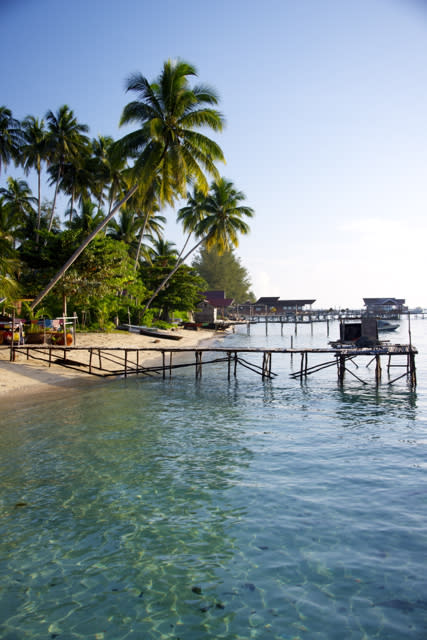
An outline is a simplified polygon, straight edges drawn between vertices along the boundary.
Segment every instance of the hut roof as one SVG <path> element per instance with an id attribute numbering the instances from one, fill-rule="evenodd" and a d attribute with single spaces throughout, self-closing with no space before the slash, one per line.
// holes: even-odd
<path id="1" fill-rule="evenodd" d="M 367 305 L 388 305 L 390 304 L 401 305 L 405 303 L 405 299 L 389 298 L 363 298 L 364 304 Z"/>
<path id="2" fill-rule="evenodd" d="M 212 290 L 210 291 L 205 291 L 203 294 L 206 301 L 214 307 L 219 308 L 225 308 L 229 306 L 233 303 L 233 298 L 225 298 L 225 291 L 221 290 Z"/>

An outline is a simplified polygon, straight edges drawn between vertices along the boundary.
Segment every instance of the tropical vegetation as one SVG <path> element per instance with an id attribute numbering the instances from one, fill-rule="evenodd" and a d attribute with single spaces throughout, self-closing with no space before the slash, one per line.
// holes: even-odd
<path id="1" fill-rule="evenodd" d="M 217 106 L 219 101 L 215 90 L 203 84 L 191 84 L 197 74 L 195 67 L 185 61 L 166 61 L 157 79 L 150 83 L 141 73 L 129 76 L 126 87 L 135 97 L 124 108 L 119 124 L 135 128 L 117 141 L 106 135 L 90 139 L 88 125 L 81 123 L 68 104 L 47 112 L 43 117 L 29 115 L 19 122 L 7 106 L 0 107 L 0 243 L 0 297 L 3 309 L 12 309 L 20 299 L 28 303 L 25 309 L 52 317 L 74 311 L 85 324 L 109 329 L 114 322 L 149 323 L 152 318 L 167 320 L 178 314 L 182 316 L 195 308 L 207 283 L 197 266 L 185 264 L 195 250 L 213 250 L 219 255 L 227 255 L 238 246 L 239 237 L 249 232 L 248 219 L 254 211 L 242 203 L 246 198 L 228 179 L 221 177 L 217 164 L 224 161 L 221 147 L 206 132 L 219 133 L 225 121 Z M 165 220 L 164 209 L 173 210 L 186 198 L 188 203 L 177 210 L 176 221 L 187 235 L 187 241 L 180 250 L 164 237 Z M 249 277 L 244 273 L 245 288 L 249 291 Z M 193 247 L 187 247 L 193 237 Z"/>

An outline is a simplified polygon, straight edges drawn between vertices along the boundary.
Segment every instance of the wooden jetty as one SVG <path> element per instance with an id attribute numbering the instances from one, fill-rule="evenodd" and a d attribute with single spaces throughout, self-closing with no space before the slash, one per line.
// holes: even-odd
<path id="1" fill-rule="evenodd" d="M 386 366 L 388 373 L 392 367 L 403 367 L 404 373 L 386 383 L 390 385 L 406 376 L 412 388 L 416 386 L 415 355 L 419 352 L 412 345 L 386 344 L 361 348 L 352 346 L 316 348 L 276 348 L 272 349 L 236 347 L 172 347 L 168 346 L 146 347 L 89 347 L 46 345 L 19 345 L 10 347 L 10 359 L 15 360 L 16 353 L 25 354 L 27 359 L 37 359 L 47 362 L 49 366 L 58 365 L 99 377 L 139 375 L 160 376 L 164 378 L 172 376 L 172 371 L 184 367 L 194 367 L 196 378 L 201 378 L 203 369 L 208 364 L 225 363 L 229 380 L 237 375 L 238 365 L 258 374 L 264 379 L 274 379 L 277 374 L 272 371 L 272 357 L 300 355 L 300 367 L 290 374 L 291 378 L 302 380 L 315 373 L 330 367 L 336 367 L 339 384 L 343 384 L 346 372 L 364 384 L 369 384 L 350 369 L 348 365 L 358 368 L 356 359 L 369 358 L 368 366 L 375 361 L 375 384 L 380 385 L 382 374 L 381 357 L 389 359 Z M 322 354 L 329 357 L 327 361 L 308 366 L 308 356 Z M 144 361 L 156 355 L 160 363 L 144 365 Z M 260 356 L 261 364 L 253 362 L 253 355 Z M 398 356 L 403 357 L 403 363 L 394 364 Z M 77 359 L 84 351 L 86 356 L 85 360 Z M 187 362 L 183 356 L 192 356 Z M 179 357 L 177 362 L 173 361 L 174 356 Z"/>

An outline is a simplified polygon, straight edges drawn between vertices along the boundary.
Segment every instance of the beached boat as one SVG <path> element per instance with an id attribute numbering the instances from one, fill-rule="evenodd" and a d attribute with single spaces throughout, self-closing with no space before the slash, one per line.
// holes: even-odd
<path id="1" fill-rule="evenodd" d="M 143 326 L 124 324 L 126 325 L 120 325 L 117 329 L 125 330 L 130 332 L 148 336 L 156 338 L 174 340 L 181 340 L 182 336 L 167 332 L 154 328 L 143 327 Z"/>
<path id="2" fill-rule="evenodd" d="M 140 335 L 144 335 L 151 336 L 157 338 L 173 340 L 181 340 L 182 336 L 177 335 L 173 333 L 168 333 L 160 330 L 142 327 L 138 330 Z"/>

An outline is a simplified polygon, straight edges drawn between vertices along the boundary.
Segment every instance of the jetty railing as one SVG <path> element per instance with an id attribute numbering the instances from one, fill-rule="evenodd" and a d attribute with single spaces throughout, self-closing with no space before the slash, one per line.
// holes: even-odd
<path id="1" fill-rule="evenodd" d="M 48 366 L 57 365 L 100 377 L 139 375 L 170 377 L 173 371 L 185 367 L 194 367 L 196 378 L 201 378 L 204 367 L 210 364 L 226 363 L 227 379 L 237 376 L 238 365 L 257 374 L 264 379 L 273 379 L 278 375 L 272 371 L 272 358 L 287 355 L 292 357 L 300 355 L 300 367 L 290 373 L 290 378 L 302 380 L 311 375 L 330 367 L 336 367 L 339 384 L 343 384 L 346 372 L 363 383 L 368 384 L 348 366 L 359 368 L 356 359 L 369 358 L 366 368 L 375 361 L 375 381 L 378 386 L 381 382 L 382 370 L 381 357 L 388 357 L 387 370 L 390 376 L 391 367 L 403 367 L 405 372 L 386 383 L 391 384 L 406 376 L 412 388 L 416 386 L 416 375 L 415 356 L 419 351 L 412 345 L 395 345 L 385 344 L 367 348 L 351 347 L 299 348 L 278 348 L 270 349 L 251 347 L 172 347 L 168 346 L 146 347 L 88 347 L 49 345 L 25 345 L 14 346 L 13 353 L 23 355 L 28 359 L 36 359 L 47 362 Z M 316 354 L 324 354 L 330 358 L 325 361 L 308 366 L 308 356 Z M 260 365 L 247 357 L 259 355 L 261 359 Z M 396 356 L 404 356 L 404 363 L 394 363 Z M 184 356 L 193 356 L 189 361 L 183 361 Z M 179 357 L 179 362 L 174 362 L 174 356 Z M 151 362 L 155 356 L 157 362 Z M 76 359 L 83 354 L 83 359 Z"/>

